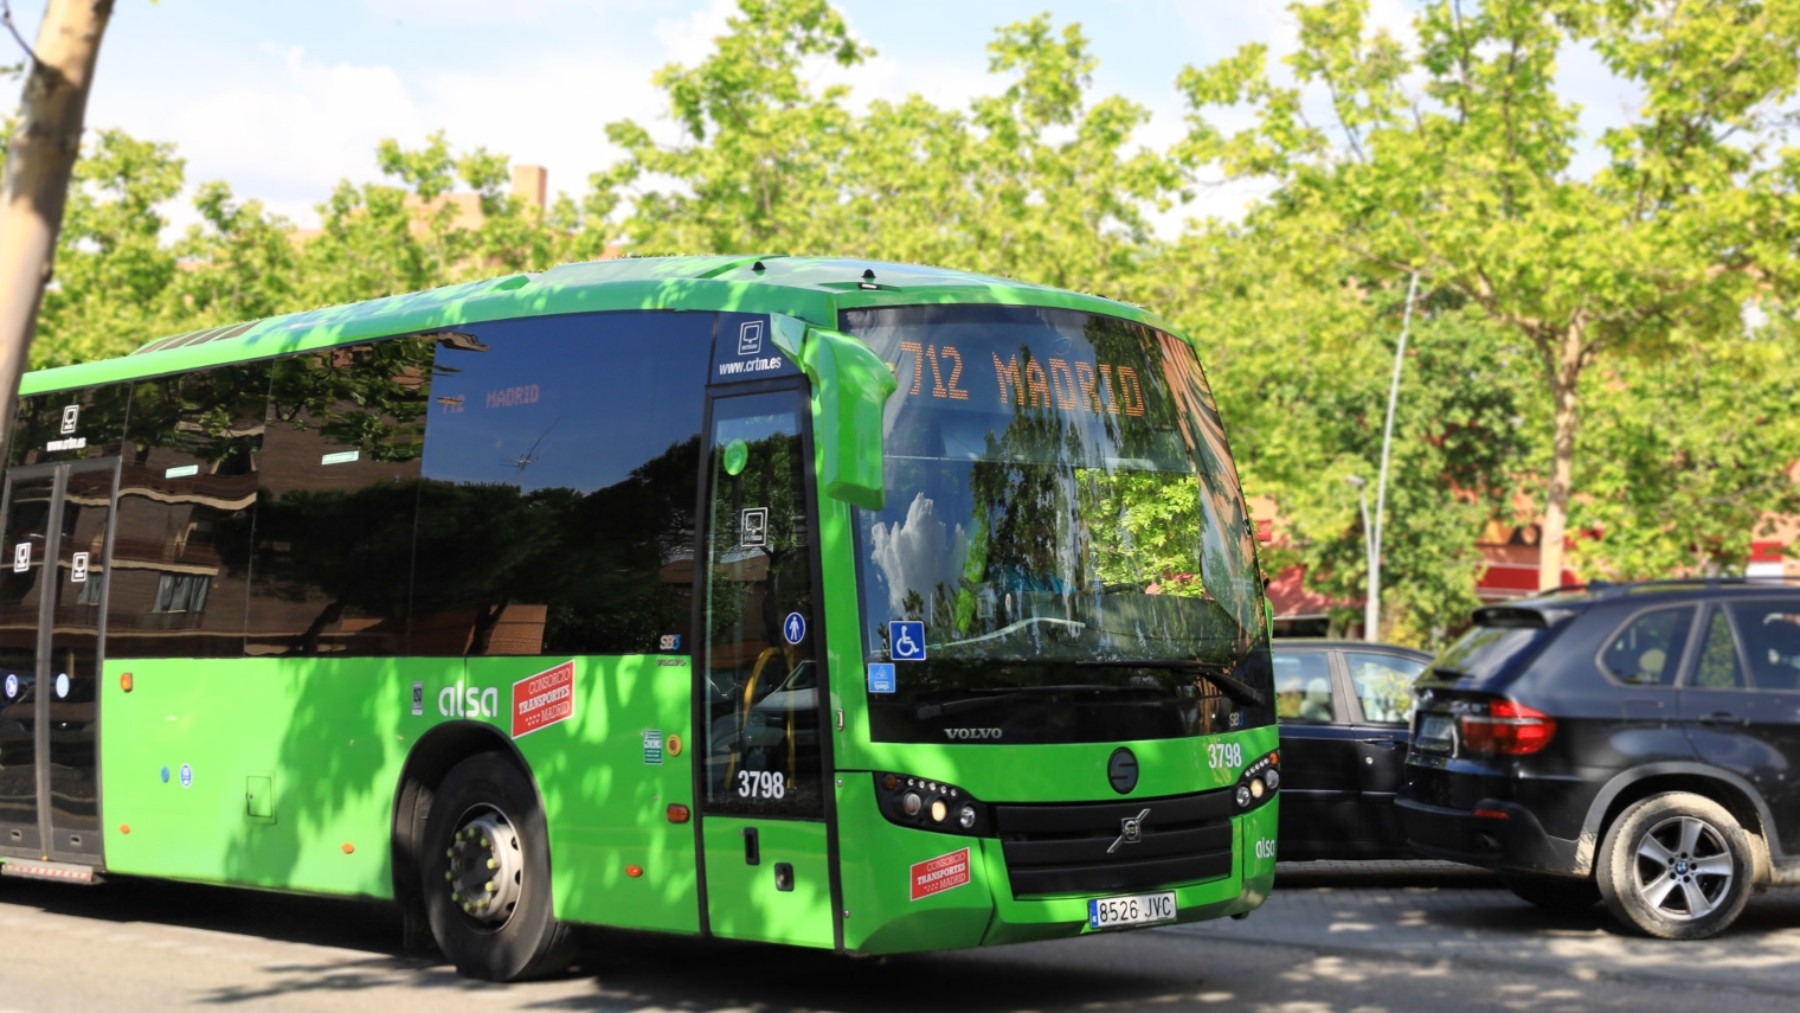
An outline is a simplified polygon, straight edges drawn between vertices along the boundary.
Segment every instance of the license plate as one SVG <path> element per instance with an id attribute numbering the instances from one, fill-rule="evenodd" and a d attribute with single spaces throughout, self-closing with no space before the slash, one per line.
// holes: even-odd
<path id="1" fill-rule="evenodd" d="M 1089 922 L 1092 929 L 1106 929 L 1174 921 L 1177 913 L 1174 892 L 1164 892 L 1153 894 L 1092 899 L 1089 903 Z"/>
<path id="2" fill-rule="evenodd" d="M 1422 717 L 1418 736 L 1414 744 L 1414 748 L 1430 752 L 1451 753 L 1454 747 L 1454 721 L 1450 716 L 1429 714 Z"/>

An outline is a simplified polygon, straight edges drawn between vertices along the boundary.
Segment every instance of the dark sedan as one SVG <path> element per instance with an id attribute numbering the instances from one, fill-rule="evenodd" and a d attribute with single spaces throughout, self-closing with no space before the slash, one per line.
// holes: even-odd
<path id="1" fill-rule="evenodd" d="M 1411 857 L 1392 802 L 1404 776 L 1414 680 L 1431 662 L 1430 654 L 1402 647 L 1356 641 L 1275 640 L 1272 651 L 1280 728 L 1282 784 L 1278 853 L 1283 860 Z"/>

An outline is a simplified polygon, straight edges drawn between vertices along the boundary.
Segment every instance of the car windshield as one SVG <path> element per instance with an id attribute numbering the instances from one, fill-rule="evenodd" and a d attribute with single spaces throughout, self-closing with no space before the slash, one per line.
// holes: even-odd
<path id="1" fill-rule="evenodd" d="M 946 306 L 852 311 L 844 314 L 843 329 L 862 338 L 894 368 L 899 387 L 884 412 L 885 508 L 859 511 L 860 592 L 871 664 L 894 664 L 892 691 L 871 675 L 871 733 L 877 741 L 1100 741 L 1200 734 L 1270 722 L 1273 714 L 1264 614 L 1248 521 L 1219 418 L 1192 347 L 1182 339 L 1124 319 L 1068 311 L 1009 307 Z M 892 651 L 887 640 L 894 629 L 924 634 L 921 652 Z"/>

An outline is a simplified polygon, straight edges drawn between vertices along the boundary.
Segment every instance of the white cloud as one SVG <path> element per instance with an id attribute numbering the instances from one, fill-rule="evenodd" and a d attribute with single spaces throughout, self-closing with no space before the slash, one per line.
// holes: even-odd
<path id="1" fill-rule="evenodd" d="M 169 126 L 181 140 L 181 151 L 190 161 L 190 179 L 224 178 L 257 182 L 279 194 L 306 188 L 323 200 L 331 181 L 352 173 L 347 167 L 364 165 L 373 171 L 373 151 L 381 137 L 419 134 L 424 126 L 410 89 L 394 68 L 319 62 L 298 48 L 270 51 L 278 70 L 268 78 L 231 84 L 211 93 L 199 95 L 172 110 Z"/>
<path id="2" fill-rule="evenodd" d="M 969 548 L 967 535 L 959 523 L 953 529 L 938 517 L 935 502 L 920 492 L 910 503 L 904 520 L 888 525 L 874 523 L 871 533 L 871 559 L 883 575 L 889 589 L 889 609 L 895 615 L 902 615 L 902 603 L 909 591 L 917 590 L 928 603 L 939 584 L 956 585 Z"/>
<path id="3" fill-rule="evenodd" d="M 692 67 L 712 54 L 715 39 L 727 33 L 727 19 L 737 12 L 737 0 L 711 0 L 704 9 L 693 11 L 682 17 L 675 18 L 665 17 L 657 19 L 651 31 L 652 38 L 660 45 L 664 63 L 673 62 Z"/>

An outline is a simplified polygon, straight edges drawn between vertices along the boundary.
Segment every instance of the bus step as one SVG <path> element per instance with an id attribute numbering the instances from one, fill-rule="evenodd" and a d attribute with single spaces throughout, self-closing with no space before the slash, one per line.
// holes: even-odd
<path id="1" fill-rule="evenodd" d="M 94 885 L 103 882 L 101 872 L 92 866 L 37 860 L 6 858 L 0 860 L 0 876 L 16 877 L 76 883 L 86 885 Z"/>

